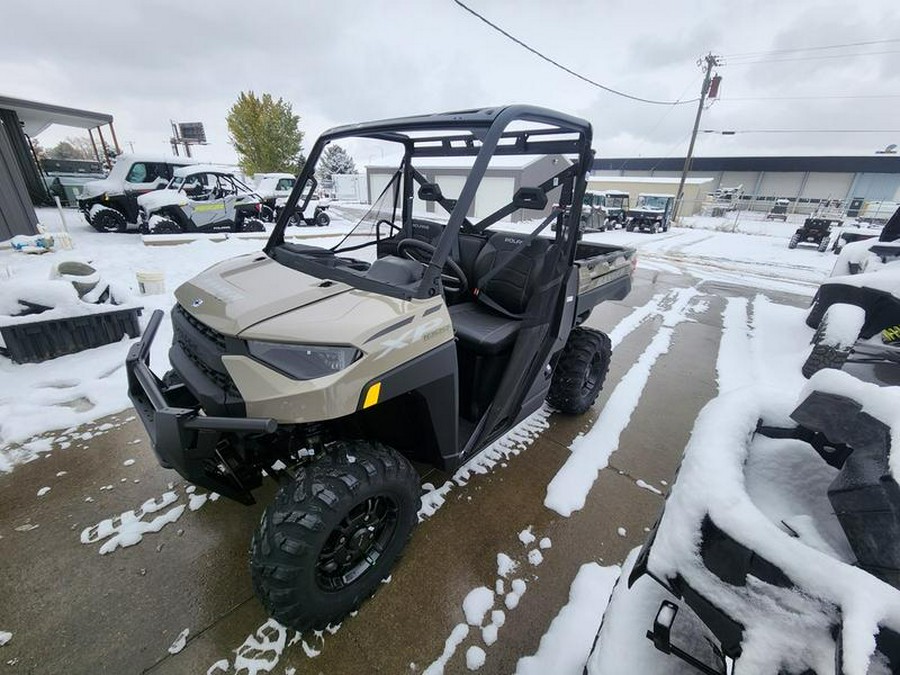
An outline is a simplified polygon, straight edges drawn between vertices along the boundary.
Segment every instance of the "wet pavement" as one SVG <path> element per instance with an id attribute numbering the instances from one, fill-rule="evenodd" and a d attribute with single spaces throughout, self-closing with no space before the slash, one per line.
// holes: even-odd
<path id="1" fill-rule="evenodd" d="M 420 673 L 440 655 L 455 625 L 466 622 L 461 605 L 468 592 L 481 585 L 494 589 L 498 578 L 497 553 L 506 553 L 520 565 L 503 583 L 506 591 L 515 576 L 528 584 L 516 608 L 504 608 L 506 619 L 495 644 L 487 646 L 475 627 L 447 663 L 446 673 L 465 673 L 465 648 L 477 644 L 488 654 L 481 673 L 513 673 L 519 658 L 534 653 L 549 624 L 567 600 L 570 584 L 582 563 L 618 564 L 645 536 L 662 506 L 663 496 L 637 485 L 638 478 L 663 493 L 672 480 L 698 411 L 716 392 L 716 360 L 725 295 L 754 296 L 752 289 L 700 283 L 706 302 L 675 328 L 671 348 L 658 359 L 616 451 L 594 484 L 584 508 L 566 518 L 543 506 L 547 485 L 568 457 L 571 440 L 591 427 L 607 398 L 659 330 L 661 319 L 651 319 L 625 338 L 616 349 L 604 392 L 590 413 L 577 418 L 550 415 L 549 424 L 525 450 L 451 490 L 440 510 L 420 524 L 390 580 L 335 632 L 297 636 L 270 623 L 252 593 L 248 569 L 249 539 L 274 488 L 260 490 L 256 507 L 206 499 L 196 490 L 193 501 L 180 477 L 157 466 L 140 423 L 130 410 L 67 434 L 72 447 L 55 450 L 0 477 L 0 630 L 14 633 L 0 652 L 0 673 Z M 169 493 L 164 507 L 141 518 L 145 523 L 179 505 L 186 507 L 176 522 L 154 524 L 160 531 L 145 533 L 139 544 L 100 555 L 107 538 L 82 544 L 83 530 Z M 602 304 L 587 324 L 607 331 L 658 293 L 698 282 L 690 276 L 639 270 L 634 291 L 624 302 Z M 529 563 L 517 533 L 530 526 L 537 539 L 548 537 L 552 543 L 537 566 Z M 802 306 L 806 299 L 766 291 L 774 301 Z M 173 655 L 168 651 L 184 628 L 189 630 L 185 647 Z M 423 479 L 438 485 L 448 478 L 434 471 Z"/>

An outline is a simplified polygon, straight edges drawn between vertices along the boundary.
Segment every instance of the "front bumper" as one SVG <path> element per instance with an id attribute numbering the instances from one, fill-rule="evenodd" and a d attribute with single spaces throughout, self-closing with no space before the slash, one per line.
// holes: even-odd
<path id="1" fill-rule="evenodd" d="M 161 466 L 174 469 L 188 481 L 244 503 L 254 503 L 250 490 L 257 486 L 241 471 L 241 467 L 229 450 L 229 439 L 250 434 L 271 434 L 277 430 L 277 422 L 271 418 L 217 417 L 203 415 L 198 401 L 183 383 L 168 384 L 160 380 L 149 368 L 149 351 L 163 316 L 162 310 L 155 310 L 140 341 L 131 347 L 126 358 L 126 367 L 129 397 L 150 438 L 153 450 Z"/>

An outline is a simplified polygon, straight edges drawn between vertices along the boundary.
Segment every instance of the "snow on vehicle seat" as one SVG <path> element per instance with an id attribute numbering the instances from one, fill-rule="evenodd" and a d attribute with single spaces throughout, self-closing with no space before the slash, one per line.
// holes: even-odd
<path id="1" fill-rule="evenodd" d="M 811 493 L 824 493 L 835 471 L 826 465 L 810 447 L 795 440 L 752 437 L 759 419 L 772 426 L 794 427 L 789 415 L 798 401 L 777 388 L 749 387 L 723 395 L 709 403 L 699 414 L 650 552 L 649 571 L 659 578 L 681 578 L 690 586 L 744 626 L 741 666 L 749 672 L 777 672 L 780 668 L 813 667 L 818 672 L 832 672 L 834 661 L 833 624 L 842 624 L 844 673 L 866 674 L 880 627 L 900 630 L 900 591 L 849 563 L 838 545 L 824 545 L 840 527 L 832 510 L 820 500 L 818 510 Z M 707 518 L 729 537 L 781 570 L 793 586 L 782 588 L 748 575 L 744 587 L 727 583 L 707 569 L 699 553 L 702 525 Z M 819 389 L 859 399 L 867 412 L 891 426 L 892 441 L 900 431 L 900 392 L 865 384 L 840 371 L 823 371 L 812 378 L 803 394 Z M 764 467 L 768 477 L 776 476 L 795 485 L 794 491 L 766 489 L 764 477 L 752 474 L 755 466 Z M 796 532 L 769 514 L 784 515 L 785 510 L 795 516 L 813 516 Z M 766 444 L 780 443 L 777 453 L 770 450 L 766 462 L 750 462 L 752 453 L 766 452 Z M 897 461 L 891 457 L 891 472 L 897 476 Z M 797 536 L 809 528 L 813 537 Z"/>

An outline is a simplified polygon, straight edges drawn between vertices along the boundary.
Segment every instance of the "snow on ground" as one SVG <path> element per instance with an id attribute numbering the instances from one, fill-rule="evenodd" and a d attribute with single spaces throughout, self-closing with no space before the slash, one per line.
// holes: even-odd
<path id="1" fill-rule="evenodd" d="M 617 450 L 620 437 L 630 422 L 632 414 L 637 407 L 657 359 L 669 350 L 676 325 L 690 320 L 690 306 L 699 294 L 694 288 L 673 290 L 652 299 L 646 306 L 635 310 L 633 315 L 642 316 L 645 320 L 655 317 L 661 319 L 662 325 L 645 350 L 612 392 L 592 428 L 577 438 L 570 447 L 573 452 L 548 485 L 545 505 L 563 516 L 569 516 L 584 506 L 588 494 L 600 471 L 607 466 L 610 456 Z M 625 318 L 624 323 L 633 330 L 641 324 Z M 625 336 L 617 333 L 614 337 L 614 344 Z"/>
<path id="2" fill-rule="evenodd" d="M 620 571 L 618 566 L 603 567 L 591 561 L 581 566 L 570 588 L 569 601 L 558 613 L 541 639 L 537 652 L 518 661 L 515 675 L 542 675 L 548 673 L 556 675 L 581 675 L 606 606 Z"/>

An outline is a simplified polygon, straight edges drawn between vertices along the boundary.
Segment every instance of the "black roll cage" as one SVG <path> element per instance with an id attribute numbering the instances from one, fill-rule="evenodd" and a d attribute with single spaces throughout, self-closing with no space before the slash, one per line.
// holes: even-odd
<path id="1" fill-rule="evenodd" d="M 411 220 L 413 200 L 413 183 L 421 181 L 411 163 L 412 158 L 443 157 L 476 157 L 472 167 L 450 213 L 449 219 L 435 246 L 435 252 L 418 286 L 408 290 L 366 278 L 347 270 L 310 263 L 317 273 L 337 281 L 345 281 L 356 287 L 406 299 L 432 297 L 439 294 L 442 268 L 456 244 L 461 229 L 473 227 L 466 217 L 492 157 L 508 155 L 573 154 L 579 158 L 569 169 L 553 177 L 540 187 L 550 189 L 572 183 L 572 189 L 562 189 L 559 208 L 565 213 L 559 217 L 556 238 L 563 247 L 569 264 L 574 260 L 577 243 L 577 224 L 579 220 L 587 180 L 577 180 L 578 174 L 586 175 L 593 163 L 592 126 L 585 120 L 541 107 L 526 105 L 506 106 L 391 119 L 336 127 L 324 132 L 316 141 L 264 249 L 266 254 L 273 258 L 277 248 L 282 245 L 289 215 L 294 212 L 308 182 L 314 179 L 315 167 L 327 144 L 343 138 L 354 137 L 400 143 L 404 147 L 401 220 L 405 224 Z M 513 122 L 529 122 L 547 126 L 543 128 L 506 131 Z M 484 219 L 496 222 L 513 210 L 507 206 Z M 459 129 L 459 135 L 412 135 L 430 131 L 448 132 Z M 309 189 L 300 208 L 305 209 L 314 191 Z M 558 138 L 577 133 L 577 138 Z"/>

